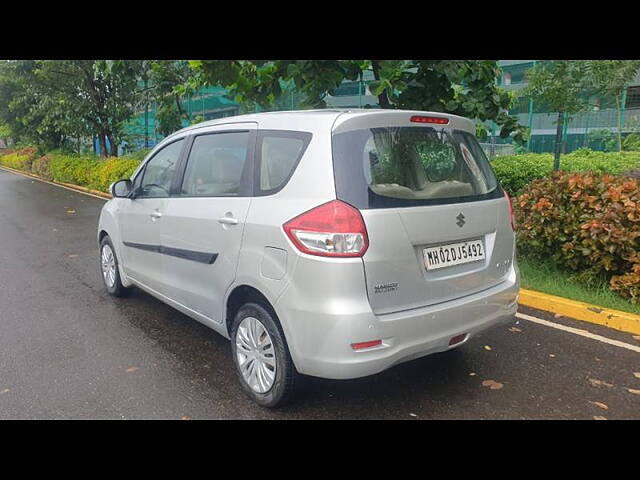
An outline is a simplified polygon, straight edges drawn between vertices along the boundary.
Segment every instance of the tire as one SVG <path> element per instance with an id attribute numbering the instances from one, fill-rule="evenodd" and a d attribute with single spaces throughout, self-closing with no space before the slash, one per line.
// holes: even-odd
<path id="1" fill-rule="evenodd" d="M 246 303 L 239 309 L 234 318 L 230 333 L 232 354 L 237 376 L 245 394 L 255 402 L 263 407 L 272 408 L 283 406 L 292 399 L 299 377 L 292 360 L 282 330 L 273 315 L 262 306 L 256 303 Z M 258 341 L 259 351 L 266 352 L 260 357 L 265 361 L 256 360 L 251 349 L 255 344 L 253 340 L 256 336 L 263 341 Z M 269 363 L 273 363 L 275 372 L 272 379 L 268 378 L 272 369 Z M 256 372 L 253 376 L 249 375 L 249 379 L 245 378 L 248 372 Z M 274 359 L 268 362 L 272 358 L 268 355 L 273 355 Z M 252 323 L 255 328 L 251 329 Z M 251 364 L 253 358 L 253 368 Z"/>
<path id="2" fill-rule="evenodd" d="M 107 235 L 100 241 L 100 271 L 103 282 L 109 295 L 116 297 L 122 297 L 131 293 L 132 288 L 124 287 L 121 281 L 119 270 L 119 263 L 112 243 L 109 236 Z M 114 269 L 111 276 L 105 273 L 106 265 L 110 263 L 104 261 L 112 256 Z"/>

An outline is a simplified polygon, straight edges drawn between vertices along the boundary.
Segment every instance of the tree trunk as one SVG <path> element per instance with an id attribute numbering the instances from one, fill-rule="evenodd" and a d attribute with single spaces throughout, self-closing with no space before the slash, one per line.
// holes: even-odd
<path id="1" fill-rule="evenodd" d="M 554 170 L 557 171 L 560 169 L 560 158 L 562 147 L 562 135 L 565 115 L 564 112 L 559 112 L 558 115 L 556 136 L 555 143 L 554 166 Z"/>
<path id="2" fill-rule="evenodd" d="M 100 156 L 103 157 L 107 157 L 108 155 L 106 141 L 106 137 L 104 134 L 100 133 L 98 136 L 99 140 L 100 152 Z"/>
<path id="3" fill-rule="evenodd" d="M 110 149 L 110 156 L 115 157 L 119 156 L 118 155 L 118 146 L 116 141 L 114 140 L 113 135 L 107 135 L 108 141 L 109 139 Z"/>
<path id="4" fill-rule="evenodd" d="M 617 122 L 617 148 L 618 152 L 622 151 L 622 133 L 621 128 L 622 130 L 621 113 L 621 105 L 620 96 L 616 94 L 615 98 L 616 102 Z"/>
<path id="5" fill-rule="evenodd" d="M 381 108 L 386 109 L 392 108 L 387 94 L 386 88 L 378 97 L 379 104 Z M 376 81 L 380 80 L 379 73 L 380 65 L 378 60 L 371 60 L 374 78 Z"/>

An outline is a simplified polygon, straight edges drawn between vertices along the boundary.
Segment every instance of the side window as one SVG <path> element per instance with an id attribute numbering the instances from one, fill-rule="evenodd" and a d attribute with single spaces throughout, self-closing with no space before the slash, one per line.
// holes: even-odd
<path id="1" fill-rule="evenodd" d="M 157 153 L 148 161 L 142 174 L 142 178 L 139 197 L 143 198 L 166 197 L 170 195 L 171 184 L 175 173 L 183 144 L 183 140 L 179 140 L 165 147 Z"/>
<path id="2" fill-rule="evenodd" d="M 258 183 L 259 191 L 265 194 L 274 193 L 283 187 L 291 176 L 311 139 L 311 133 L 288 131 L 261 131 L 257 149 L 258 164 L 257 171 L 259 176 Z"/>
<path id="3" fill-rule="evenodd" d="M 245 131 L 218 133 L 199 135 L 194 138 L 187 165 L 181 190 L 181 194 L 187 196 L 239 196 L 248 194 L 242 187 L 245 168 L 251 164 L 247 160 L 250 132 Z"/>

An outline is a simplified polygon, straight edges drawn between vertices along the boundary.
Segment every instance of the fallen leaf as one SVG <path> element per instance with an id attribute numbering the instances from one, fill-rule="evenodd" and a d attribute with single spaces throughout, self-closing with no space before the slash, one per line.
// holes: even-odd
<path id="1" fill-rule="evenodd" d="M 474 376 L 477 374 L 475 372 L 471 372 L 470 371 L 469 376 Z"/>
<path id="2" fill-rule="evenodd" d="M 191 420 L 191 417 L 189 416 L 183 416 L 182 415 L 181 420 Z"/>
<path id="3" fill-rule="evenodd" d="M 409 413 L 409 415 L 413 417 L 417 417 L 417 415 L 413 413 Z"/>
<path id="4" fill-rule="evenodd" d="M 596 420 L 607 420 L 606 417 L 602 416 L 593 416 L 593 419 Z"/>
<path id="5" fill-rule="evenodd" d="M 608 410 L 608 406 L 606 404 L 599 402 L 590 401 L 589 403 L 590 403 L 599 407 L 600 408 L 605 409 L 603 410 Z"/>
<path id="6" fill-rule="evenodd" d="M 69 209 L 65 212 L 67 213 L 70 214 L 74 214 L 77 212 L 73 209 Z"/>
<path id="7" fill-rule="evenodd" d="M 549 354 L 549 357 L 554 358 L 555 358 L 555 354 Z"/>
<path id="8" fill-rule="evenodd" d="M 510 330 L 508 331 L 515 332 L 522 332 L 522 330 L 516 327 L 512 327 L 508 329 Z"/>
<path id="9" fill-rule="evenodd" d="M 628 392 L 633 394 L 640 395 L 640 390 L 636 389 L 632 389 L 628 388 Z"/>
<path id="10" fill-rule="evenodd" d="M 640 372 L 634 372 L 633 374 L 636 378 L 640 378 Z"/>
<path id="11" fill-rule="evenodd" d="M 482 382 L 482 386 L 487 387 L 488 387 L 493 390 L 501 389 L 503 388 L 503 384 L 495 381 L 493 380 L 486 380 Z"/>
<path id="12" fill-rule="evenodd" d="M 554 315 L 554 319 L 555 318 L 557 319 L 562 317 L 563 315 L 557 313 Z"/>
<path id="13" fill-rule="evenodd" d="M 140 367 L 131 367 L 125 370 L 127 371 L 125 372 L 129 373 L 134 372 L 140 369 L 138 368 Z"/>
<path id="14" fill-rule="evenodd" d="M 491 351 L 492 349 L 490 346 L 486 345 L 484 347 L 485 350 Z"/>
<path id="15" fill-rule="evenodd" d="M 0 394 L 4 394 L 9 392 L 11 390 L 7 389 L 4 389 L 0 391 Z"/>
<path id="16" fill-rule="evenodd" d="M 640 341 L 640 336 L 636 335 L 631 336 L 635 339 L 635 340 Z"/>
<path id="17" fill-rule="evenodd" d="M 613 387 L 613 384 L 608 383 L 601 380 L 591 378 L 587 380 L 592 384 L 590 385 L 597 387 L 604 386 L 609 387 Z"/>

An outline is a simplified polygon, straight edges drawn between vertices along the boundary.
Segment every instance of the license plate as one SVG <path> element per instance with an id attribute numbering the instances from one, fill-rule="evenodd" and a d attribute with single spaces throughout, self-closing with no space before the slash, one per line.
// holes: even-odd
<path id="1" fill-rule="evenodd" d="M 423 248 L 423 253 L 425 264 L 427 270 L 433 270 L 482 260 L 486 257 L 482 240 L 473 240 L 464 242 L 447 244 L 434 247 Z"/>

